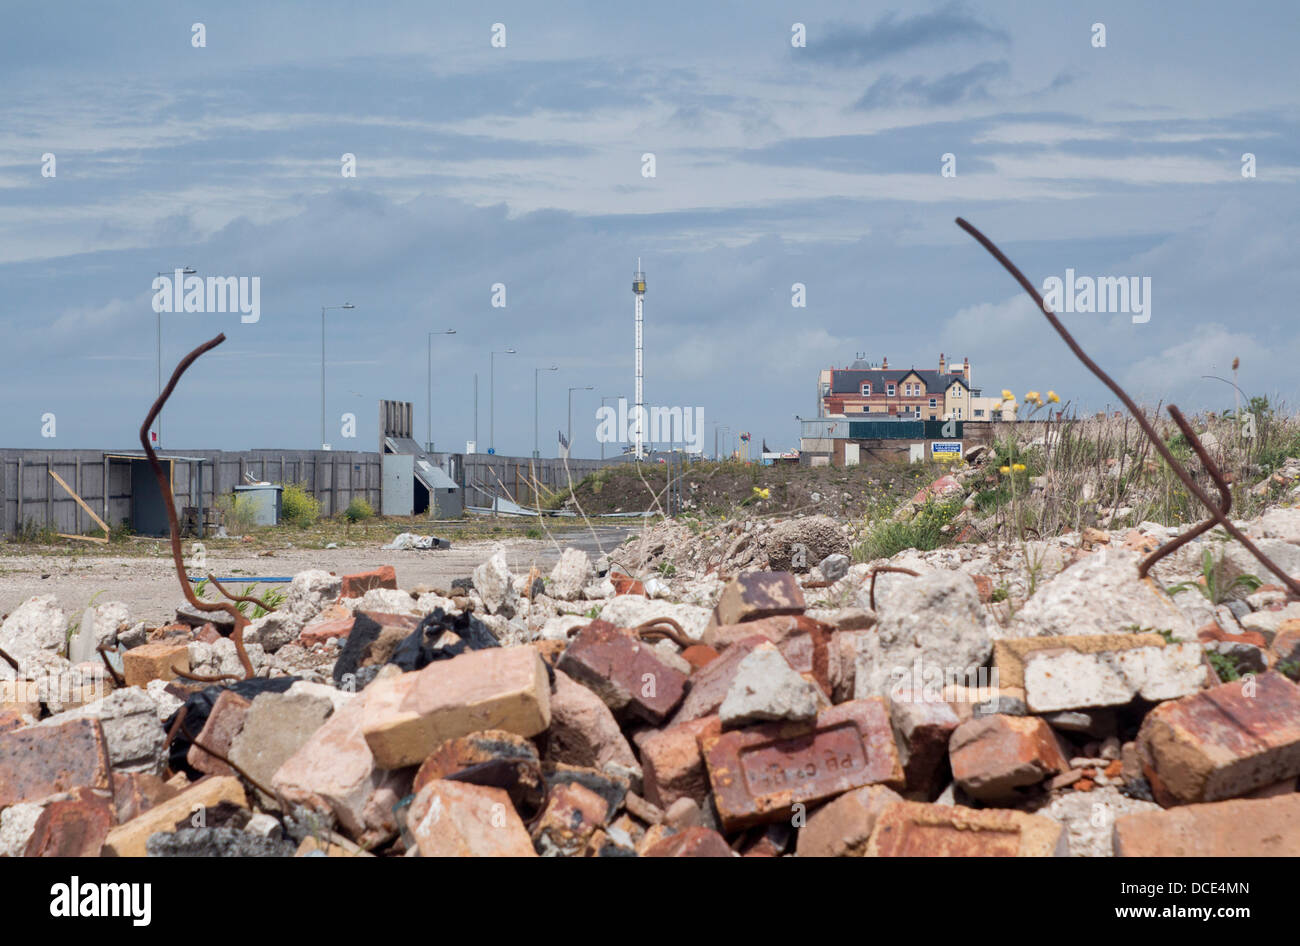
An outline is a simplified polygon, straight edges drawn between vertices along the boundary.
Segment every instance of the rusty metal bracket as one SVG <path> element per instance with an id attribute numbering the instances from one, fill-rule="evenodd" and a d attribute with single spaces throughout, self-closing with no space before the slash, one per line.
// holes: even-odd
<path id="1" fill-rule="evenodd" d="M 243 632 L 250 622 L 231 603 L 209 603 L 198 599 L 190 586 L 184 565 L 174 498 L 169 479 L 165 473 L 149 440 L 149 429 L 174 390 L 184 372 L 203 354 L 224 342 L 226 337 L 223 333 L 197 347 L 183 358 L 175 368 L 166 386 L 151 408 L 140 428 L 139 438 L 160 489 L 169 523 L 171 548 L 178 580 L 185 598 L 192 607 L 205 612 L 223 611 L 233 618 L 235 625 L 231 635 L 245 673 L 244 679 L 251 679 L 256 675 L 243 642 Z M 208 677 L 201 677 L 190 674 L 180 674 L 184 677 L 202 682 L 217 682 L 228 679 L 242 679 L 236 675 L 224 674 Z"/>
<path id="2" fill-rule="evenodd" d="M 869 576 L 870 580 L 869 599 L 871 610 L 876 611 L 875 593 L 876 577 L 878 573 L 894 573 L 905 574 L 914 577 L 920 577 L 920 573 L 907 568 L 892 566 L 878 566 L 871 571 Z"/>
<path id="3" fill-rule="evenodd" d="M 631 629 L 643 639 L 649 635 L 660 638 L 665 638 L 673 641 L 684 649 L 700 643 L 688 636 L 681 624 L 672 618 L 660 617 L 642 623 Z"/>
<path id="4" fill-rule="evenodd" d="M 1213 523 L 1221 526 L 1271 572 L 1281 580 L 1293 595 L 1300 597 L 1300 584 L 1267 556 L 1222 513 L 1209 495 L 1176 459 L 1150 422 L 1127 393 L 1087 355 L 1048 307 L 1035 287 L 996 245 L 971 224 L 959 217 L 955 222 L 985 248 L 1016 280 L 1035 302 L 1048 321 L 1077 358 L 1119 398 L 1153 446 L 1188 491 L 1209 510 Z M 1188 438 L 1200 459 L 1205 451 L 1198 438 L 1192 433 Z M 1170 411 L 1177 409 L 1170 405 Z"/>

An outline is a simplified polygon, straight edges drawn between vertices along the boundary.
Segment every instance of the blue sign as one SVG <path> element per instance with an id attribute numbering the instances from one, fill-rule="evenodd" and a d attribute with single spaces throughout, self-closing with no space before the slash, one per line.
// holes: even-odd
<path id="1" fill-rule="evenodd" d="M 494 455 L 495 451 L 494 448 L 490 447 L 487 452 L 490 455 Z"/>

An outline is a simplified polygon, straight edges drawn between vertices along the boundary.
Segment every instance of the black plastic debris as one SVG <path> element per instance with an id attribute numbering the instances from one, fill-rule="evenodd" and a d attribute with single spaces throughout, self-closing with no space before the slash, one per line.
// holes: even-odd
<path id="1" fill-rule="evenodd" d="M 192 779 L 198 779 L 204 774 L 189 765 L 187 758 L 193 739 L 199 736 L 217 700 L 223 691 L 230 690 L 250 701 L 262 693 L 284 693 L 301 678 L 294 676 L 271 678 L 256 678 L 238 681 L 228 685 L 212 685 L 190 695 L 182 706 L 168 718 L 164 724 L 166 731 L 170 732 L 179 714 L 184 711 L 184 719 L 169 748 L 168 761 L 172 772 L 184 772 Z"/>
<path id="2" fill-rule="evenodd" d="M 453 593 L 458 592 L 462 594 L 466 594 L 473 590 L 474 586 L 473 578 L 459 578 L 453 579 L 450 586 Z"/>
<path id="3" fill-rule="evenodd" d="M 486 624 L 469 613 L 450 615 L 439 607 L 423 619 L 415 630 L 397 644 L 387 661 L 407 672 L 421 669 L 438 660 L 450 659 L 468 651 L 501 646 Z M 350 688 L 359 691 L 372 681 L 380 668 L 376 665 L 362 666 L 383 629 L 381 625 L 360 611 L 331 674 L 337 685 L 351 684 Z"/>

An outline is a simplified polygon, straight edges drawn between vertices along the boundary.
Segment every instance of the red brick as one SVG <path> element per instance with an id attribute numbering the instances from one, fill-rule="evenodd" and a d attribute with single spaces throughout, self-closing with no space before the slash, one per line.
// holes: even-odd
<path id="1" fill-rule="evenodd" d="M 340 595 L 341 598 L 360 598 L 368 591 L 377 588 L 397 589 L 395 568 L 389 564 L 370 571 L 343 576 Z"/>
<path id="2" fill-rule="evenodd" d="M 721 731 L 720 721 L 716 715 L 659 730 L 645 732 L 637 740 L 641 756 L 645 798 L 664 810 L 679 798 L 691 798 L 702 804 L 706 802 L 711 790 L 698 739 L 701 735 L 718 735 Z"/>
<path id="3" fill-rule="evenodd" d="M 805 601 L 802 589 L 793 574 L 788 572 L 749 572 L 738 576 L 725 586 L 710 620 L 710 626 L 729 625 L 779 615 L 802 614 L 805 609 Z"/>
<path id="4" fill-rule="evenodd" d="M 596 619 L 576 634 L 557 663 L 558 668 L 596 693 L 614 713 L 634 716 L 656 725 L 662 722 L 681 700 L 686 686 L 686 675 L 662 662 L 651 646 L 607 622 Z"/>
<path id="5" fill-rule="evenodd" d="M 164 782 L 162 778 L 152 773 L 134 772 L 123 773 L 113 772 L 113 796 L 116 813 L 116 823 L 120 824 L 131 820 L 151 808 L 169 799 L 179 793 L 178 789 Z"/>
<path id="6" fill-rule="evenodd" d="M 504 790 L 459 782 L 435 780 L 426 784 L 415 797 L 407 814 L 407 824 L 415 840 L 421 857 L 535 857 L 536 853 L 528 833 Z"/>
<path id="7" fill-rule="evenodd" d="M 986 604 L 992 602 L 993 588 L 992 577 L 984 575 L 972 575 L 980 602 Z"/>
<path id="8" fill-rule="evenodd" d="M 204 624 L 200 630 L 194 636 L 194 640 L 204 643 L 212 644 L 222 639 L 222 635 L 211 622 Z"/>
<path id="9" fill-rule="evenodd" d="M 322 643 L 333 638 L 345 638 L 351 633 L 355 618 L 355 614 L 342 604 L 336 603 L 323 611 L 304 627 L 300 634 L 300 641 L 307 646 Z"/>
<path id="10" fill-rule="evenodd" d="M 948 747 L 952 734 L 961 722 L 949 703 L 928 701 L 917 691 L 904 691 L 891 696 L 890 705 L 891 720 L 900 750 L 909 796 L 916 795 L 920 800 L 931 801 L 946 786 L 950 776 Z"/>
<path id="11" fill-rule="evenodd" d="M 645 857 L 732 857 L 736 856 L 722 836 L 716 831 L 702 827 L 692 827 L 671 835 L 652 845 L 641 854 Z"/>
<path id="12" fill-rule="evenodd" d="M 1229 682 L 1175 701 L 1162 703 L 1145 716 L 1137 738 L 1144 769 L 1157 801 L 1164 806 L 1213 801 L 1238 796 L 1267 785 L 1300 774 L 1300 688 L 1281 675 L 1272 671 L 1252 678 Z"/>
<path id="13" fill-rule="evenodd" d="M 732 644 L 715 660 L 691 675 L 689 691 L 669 723 L 674 726 L 693 720 L 717 714 L 745 658 L 757 647 L 770 643 L 767 637 L 760 635 L 751 635 L 744 640 Z"/>
<path id="14" fill-rule="evenodd" d="M 887 807 L 878 818 L 866 850 L 868 857 L 954 857 L 1063 856 L 1068 854 L 1068 842 L 1061 824 L 1049 818 L 1006 809 L 978 809 L 913 802 L 898 802 Z"/>
<path id="15" fill-rule="evenodd" d="M 707 665 L 719 656 L 718 651 L 707 645 L 697 644 L 686 648 L 679 655 L 690 664 L 693 668 L 697 670 Z"/>
<path id="16" fill-rule="evenodd" d="M 98 720 L 82 718 L 57 725 L 30 726 L 0 734 L 0 809 L 25 801 L 35 801 L 51 795 L 83 788 L 112 791 L 111 767 L 103 734 Z"/>
<path id="17" fill-rule="evenodd" d="M 37 821 L 24 856 L 31 857 L 98 857 L 104 842 L 116 822 L 113 804 L 108 798 L 96 797 L 84 791 L 81 798 L 53 803 L 45 807 Z"/>
<path id="18" fill-rule="evenodd" d="M 1114 829 L 1114 851 L 1120 857 L 1300 857 L 1300 794 L 1293 793 L 1260 800 L 1232 800 L 1184 806 L 1163 811 L 1147 811 L 1116 818 Z"/>
<path id="19" fill-rule="evenodd" d="M 0 733 L 6 732 L 16 729 L 21 728 L 27 724 L 23 713 L 13 709 L 0 711 Z"/>
<path id="20" fill-rule="evenodd" d="M 501 730 L 484 730 L 446 741 L 422 763 L 415 776 L 411 791 L 416 794 L 431 781 L 448 779 L 501 788 L 506 791 L 516 809 L 535 811 L 542 803 L 545 792 L 540 761 L 536 748 L 527 738 Z"/>
<path id="21" fill-rule="evenodd" d="M 811 805 L 864 785 L 881 783 L 897 789 L 904 787 L 903 774 L 883 698 L 872 698 L 840 704 L 819 714 L 815 723 L 770 723 L 699 739 L 718 812 L 727 831 L 791 817 L 791 807 L 796 803 Z"/>
<path id="22" fill-rule="evenodd" d="M 1039 784 L 1045 779 L 1069 768 L 1068 761 L 1062 752 L 1054 732 L 1046 721 L 1038 717 L 1021 717 L 1002 715 L 992 715 L 969 720 L 955 729 L 949 743 L 950 759 L 954 780 L 974 798 L 984 801 L 1017 799 L 1020 790 Z"/>
<path id="23" fill-rule="evenodd" d="M 534 825 L 531 834 L 535 847 L 542 855 L 578 856 L 586 849 L 595 832 L 606 823 L 610 808 L 604 798 L 582 785 L 574 782 L 559 785 L 553 788 L 548 797 L 545 810 Z"/>
<path id="24" fill-rule="evenodd" d="M 1225 630 L 1214 621 L 1200 628 L 1197 632 L 1198 639 L 1203 643 L 1222 641 L 1232 643 L 1246 643 L 1264 649 L 1270 645 L 1263 635 L 1255 631 L 1247 630 L 1240 631 L 1235 634 Z"/>
<path id="25" fill-rule="evenodd" d="M 218 697 L 196 741 L 229 759 L 232 743 L 243 727 L 251 702 L 233 691 L 225 690 Z M 187 754 L 187 762 L 196 769 L 207 774 L 233 776 L 237 774 L 233 768 L 209 754 L 197 745 L 191 745 Z"/>
<path id="26" fill-rule="evenodd" d="M 904 800 L 898 793 L 883 785 L 872 785 L 843 794 L 812 812 L 798 834 L 797 853 L 799 857 L 860 857 L 864 855 L 870 836 L 881 813 L 892 804 Z"/>
<path id="27" fill-rule="evenodd" d="M 645 596 L 644 584 L 640 581 L 627 576 L 619 575 L 612 575 L 611 580 L 615 589 L 615 595 L 632 595 Z"/>

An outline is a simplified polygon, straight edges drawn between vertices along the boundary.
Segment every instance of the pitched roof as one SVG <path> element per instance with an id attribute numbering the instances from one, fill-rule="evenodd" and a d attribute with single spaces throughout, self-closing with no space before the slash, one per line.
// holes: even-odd
<path id="1" fill-rule="evenodd" d="M 884 391 L 884 385 L 891 382 L 896 384 L 909 375 L 914 374 L 920 377 L 925 386 L 925 394 L 936 394 L 944 392 L 955 380 L 970 389 L 962 374 L 940 374 L 937 370 L 908 368 L 904 369 L 872 370 L 850 369 L 832 369 L 830 394 L 859 394 L 863 382 L 871 382 L 873 392 Z"/>

